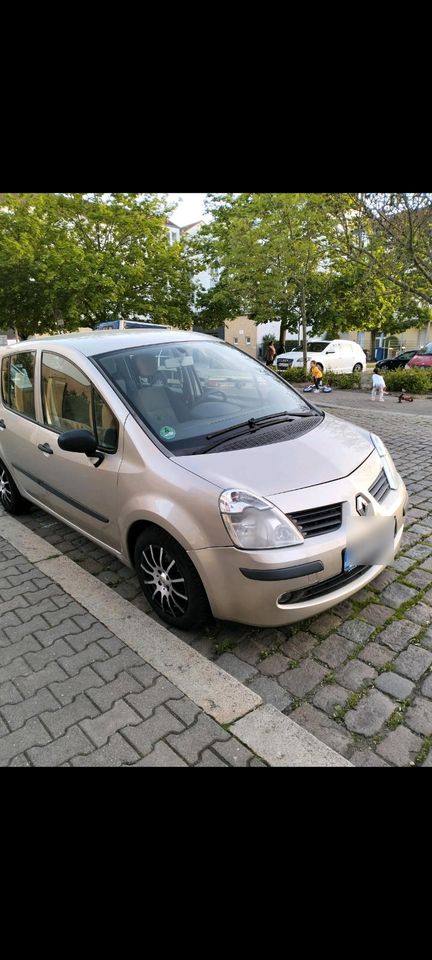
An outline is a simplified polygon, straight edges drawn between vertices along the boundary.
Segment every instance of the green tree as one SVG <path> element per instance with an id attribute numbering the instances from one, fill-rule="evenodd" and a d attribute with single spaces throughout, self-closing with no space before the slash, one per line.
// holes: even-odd
<path id="1" fill-rule="evenodd" d="M 192 267 L 181 244 L 170 245 L 166 225 L 168 207 L 157 195 L 117 194 L 108 195 L 94 194 L 5 195 L 0 213 L 0 326 L 14 326 L 21 337 L 37 333 L 76 329 L 79 325 L 92 326 L 107 319 L 143 315 L 155 322 L 186 327 L 191 325 L 193 292 Z"/>
<path id="2" fill-rule="evenodd" d="M 0 327 L 5 328 L 13 327 L 23 340 L 32 332 L 49 332 L 61 327 L 67 317 L 67 327 L 72 330 L 79 325 L 80 314 L 75 297 L 82 283 L 83 256 L 71 235 L 67 233 L 59 223 L 57 201 L 50 195 L 5 195 L 0 210 Z"/>
<path id="3" fill-rule="evenodd" d="M 343 193 L 326 195 L 326 205 L 334 227 L 331 246 L 335 254 L 368 270 L 371 276 L 396 287 L 403 293 L 431 305 L 432 301 L 432 194 L 423 193 L 401 194 L 396 193 L 380 194 Z"/>
<path id="4" fill-rule="evenodd" d="M 280 342 L 299 310 L 303 334 L 304 360 L 306 364 L 306 330 L 312 318 L 308 311 L 308 293 L 317 273 L 322 267 L 325 254 L 326 207 L 320 194 L 257 194 L 209 195 L 208 210 L 213 216 L 212 222 L 203 229 L 196 242 L 196 251 L 201 265 L 213 267 L 220 275 L 214 288 L 200 297 L 201 323 L 220 321 L 245 312 L 258 324 L 278 319 L 281 323 Z"/>
<path id="5" fill-rule="evenodd" d="M 338 260 L 338 269 L 332 269 L 316 277 L 310 292 L 310 303 L 309 308 L 314 318 L 314 325 L 317 331 L 326 331 L 329 338 L 337 338 L 340 332 L 355 330 L 360 332 L 370 331 L 373 345 L 379 332 L 387 334 L 399 332 L 412 326 L 420 326 L 428 322 L 431 313 L 426 305 L 420 305 L 414 297 L 389 281 L 380 279 L 364 265 L 354 262 Z"/>

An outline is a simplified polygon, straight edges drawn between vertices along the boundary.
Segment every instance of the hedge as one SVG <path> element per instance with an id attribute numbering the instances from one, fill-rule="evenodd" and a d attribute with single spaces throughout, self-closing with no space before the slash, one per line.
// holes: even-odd
<path id="1" fill-rule="evenodd" d="M 409 393 L 418 394 L 432 392 L 432 367 L 429 371 L 422 369 L 406 369 L 402 368 L 398 370 L 384 372 L 384 377 L 387 390 L 397 392 L 404 390 Z"/>
<path id="2" fill-rule="evenodd" d="M 345 374 L 339 374 L 331 372 L 328 372 L 323 375 L 323 382 L 328 385 L 340 389 L 360 389 L 361 387 L 362 377 L 360 372 Z"/>
<path id="3" fill-rule="evenodd" d="M 323 375 L 323 383 L 335 388 L 344 389 L 361 389 L 361 373 L 339 374 L 329 372 Z M 304 373 L 304 368 L 289 368 L 280 372 L 281 376 L 288 381 L 296 383 L 302 383 L 311 382 L 310 377 Z"/>
<path id="4" fill-rule="evenodd" d="M 309 378 L 305 375 L 303 367 L 298 367 L 294 368 L 292 367 L 282 371 L 277 371 L 279 374 L 281 376 L 288 381 L 298 383 L 302 383 L 306 382 Z"/>

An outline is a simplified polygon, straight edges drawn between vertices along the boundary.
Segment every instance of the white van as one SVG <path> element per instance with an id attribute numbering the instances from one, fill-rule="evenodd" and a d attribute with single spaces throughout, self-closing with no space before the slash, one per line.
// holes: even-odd
<path id="1" fill-rule="evenodd" d="M 324 373 L 330 371 L 338 373 L 345 373 L 360 372 L 366 369 L 366 356 L 360 345 L 350 340 L 309 340 L 307 346 L 307 355 L 308 363 L 313 359 Z M 303 357 L 302 346 L 276 357 L 276 365 L 278 372 L 293 367 L 303 367 Z"/>

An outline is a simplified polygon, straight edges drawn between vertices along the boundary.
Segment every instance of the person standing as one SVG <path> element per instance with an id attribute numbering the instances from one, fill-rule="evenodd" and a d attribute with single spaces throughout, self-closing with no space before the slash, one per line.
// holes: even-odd
<path id="1" fill-rule="evenodd" d="M 378 367 L 375 367 L 373 371 L 372 378 L 372 388 L 371 399 L 373 402 L 377 396 L 378 400 L 384 402 L 384 396 L 385 382 L 383 376 L 382 376 Z"/>
<path id="2" fill-rule="evenodd" d="M 268 345 L 266 355 L 266 366 L 273 366 L 274 359 L 276 355 L 276 350 L 274 340 L 271 340 Z"/>

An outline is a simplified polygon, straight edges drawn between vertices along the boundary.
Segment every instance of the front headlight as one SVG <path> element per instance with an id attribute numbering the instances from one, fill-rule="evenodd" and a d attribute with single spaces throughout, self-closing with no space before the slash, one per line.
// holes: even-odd
<path id="1" fill-rule="evenodd" d="M 372 433 L 370 433 L 371 440 L 381 459 L 383 468 L 385 472 L 391 489 L 397 489 L 399 485 L 399 477 L 395 465 L 389 452 L 380 437 Z"/>
<path id="2" fill-rule="evenodd" d="M 227 489 L 220 495 L 219 504 L 222 518 L 229 535 L 235 546 L 250 550 L 271 549 L 297 545 L 305 541 L 303 537 L 296 526 L 276 507 L 265 499 L 243 490 Z"/>

